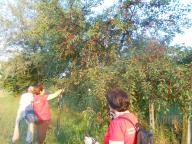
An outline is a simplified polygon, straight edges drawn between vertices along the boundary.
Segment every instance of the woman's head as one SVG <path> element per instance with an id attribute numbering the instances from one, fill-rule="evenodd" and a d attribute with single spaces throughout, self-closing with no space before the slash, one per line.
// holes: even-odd
<path id="1" fill-rule="evenodd" d="M 35 85 L 33 93 L 36 95 L 38 95 L 42 94 L 42 93 L 44 90 L 43 84 L 40 84 L 36 86 Z"/>
<path id="2" fill-rule="evenodd" d="M 111 90 L 107 93 L 107 100 L 110 107 L 111 108 L 119 112 L 123 112 L 129 109 L 129 104 L 130 106 L 129 99 L 127 93 L 122 90 L 118 88 L 115 88 Z"/>
<path id="3" fill-rule="evenodd" d="M 27 90 L 29 93 L 33 93 L 34 89 L 34 87 L 33 86 L 29 86 Z"/>

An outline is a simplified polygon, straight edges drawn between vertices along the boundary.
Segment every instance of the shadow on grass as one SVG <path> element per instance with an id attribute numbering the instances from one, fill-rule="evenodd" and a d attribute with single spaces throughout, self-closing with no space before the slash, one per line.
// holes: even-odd
<path id="1" fill-rule="evenodd" d="M 83 138 L 80 133 L 83 133 L 79 131 L 78 132 L 74 130 L 70 130 L 68 127 L 68 129 L 62 128 L 58 131 L 60 132 L 56 131 L 55 133 L 57 140 L 58 144 L 78 144 L 76 143 L 81 144 L 85 143 L 83 142 Z"/>
<path id="2" fill-rule="evenodd" d="M 83 127 L 80 126 L 81 124 L 74 121 L 72 121 L 68 123 L 66 122 L 61 128 L 57 129 L 54 130 L 55 136 L 57 140 L 57 143 L 60 144 L 84 144 L 83 137 L 84 139 L 84 131 L 85 131 Z M 71 124 L 74 123 L 73 125 Z"/>

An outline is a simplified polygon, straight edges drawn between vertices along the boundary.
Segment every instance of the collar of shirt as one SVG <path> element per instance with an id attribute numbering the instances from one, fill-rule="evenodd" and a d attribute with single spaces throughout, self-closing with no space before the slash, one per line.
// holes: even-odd
<path id="1" fill-rule="evenodd" d="M 122 112 L 115 112 L 115 114 L 114 118 L 116 118 L 127 113 L 131 113 L 128 111 L 129 110 Z"/>

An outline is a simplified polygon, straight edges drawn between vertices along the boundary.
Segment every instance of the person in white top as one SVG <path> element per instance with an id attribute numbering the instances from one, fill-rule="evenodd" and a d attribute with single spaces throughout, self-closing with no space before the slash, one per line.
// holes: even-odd
<path id="1" fill-rule="evenodd" d="M 27 93 L 22 94 L 20 100 L 19 105 L 19 109 L 18 107 L 17 113 L 15 125 L 14 131 L 12 139 L 12 143 L 14 144 L 19 138 L 19 124 L 22 119 L 24 119 L 25 115 L 25 110 L 27 106 L 28 106 L 32 103 L 33 99 L 33 93 L 32 93 L 34 88 L 31 86 L 30 86 L 27 91 Z M 32 144 L 33 139 L 34 125 L 33 123 L 30 123 L 26 121 L 28 125 L 28 129 L 26 139 L 26 143 L 28 144 Z"/>

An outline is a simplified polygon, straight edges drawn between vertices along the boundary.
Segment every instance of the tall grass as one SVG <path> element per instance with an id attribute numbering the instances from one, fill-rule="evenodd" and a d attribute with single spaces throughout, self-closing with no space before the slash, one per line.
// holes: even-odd
<path id="1" fill-rule="evenodd" d="M 179 141 L 178 141 L 176 136 L 174 132 L 173 134 L 173 131 L 171 131 L 165 127 L 161 125 L 157 125 L 159 126 L 156 126 L 155 135 L 155 144 L 180 144 Z"/>
<path id="2" fill-rule="evenodd" d="M 49 130 L 47 134 L 46 141 L 47 144 L 83 144 L 84 142 L 83 140 L 85 135 L 89 135 L 96 138 L 101 144 L 103 143 L 103 138 L 105 133 L 107 129 L 107 124 L 102 123 L 101 125 L 98 124 L 97 119 L 97 113 L 89 107 L 82 111 L 77 111 L 70 107 L 71 103 L 66 103 L 61 113 L 60 117 L 58 117 L 58 113 L 57 109 L 56 100 L 53 100 L 50 105 L 52 112 L 52 121 Z M 6 96 L 1 96 L 0 99 L 0 141 L 1 144 L 10 144 L 14 126 L 15 122 L 15 118 L 18 106 L 19 101 L 19 97 L 14 97 L 9 94 L 4 95 Z M 179 144 L 177 140 L 176 135 L 169 129 L 160 124 L 156 126 L 155 137 L 155 143 L 162 144 Z M 22 120 L 20 125 L 21 135 L 20 139 L 18 144 L 25 144 L 25 139 L 27 127 L 25 120 Z M 57 120 L 60 119 L 60 125 L 61 126 L 57 127 Z"/>
<path id="3" fill-rule="evenodd" d="M 3 94 L 0 98 L 0 134 L 0 143 L 3 144 L 7 144 L 11 143 L 11 139 L 13 132 L 13 130 L 15 122 L 15 118 L 18 105 L 18 98 L 16 98 L 7 93 L 0 93 Z"/>
<path id="4" fill-rule="evenodd" d="M 60 122 L 60 126 L 58 130 L 57 125 L 58 115 L 56 104 L 56 100 L 52 101 L 50 106 L 52 111 L 52 121 L 49 129 L 47 134 L 46 141 L 47 144 L 83 144 L 84 142 L 84 136 L 88 134 L 89 134 L 94 137 L 95 137 L 102 143 L 105 130 L 100 129 L 95 127 L 94 129 L 90 130 L 91 124 L 91 120 L 94 120 L 93 116 L 95 114 L 90 111 L 78 112 L 74 111 L 66 105 L 64 107 L 62 111 L 61 110 Z M 16 115 L 19 102 L 19 97 L 15 97 L 10 95 L 11 94 L 7 94 L 4 96 L 0 97 L 0 133 L 1 131 L 0 139 L 0 143 L 3 144 L 11 144 L 11 140 L 14 128 L 15 120 Z M 25 144 L 25 139 L 27 128 L 27 126 L 25 120 L 22 120 L 20 126 L 20 139 L 17 144 Z"/>

